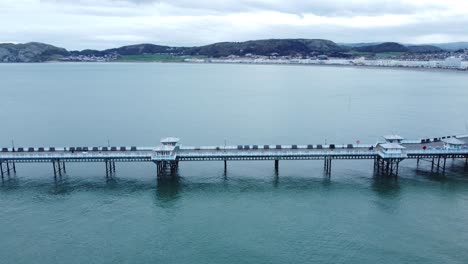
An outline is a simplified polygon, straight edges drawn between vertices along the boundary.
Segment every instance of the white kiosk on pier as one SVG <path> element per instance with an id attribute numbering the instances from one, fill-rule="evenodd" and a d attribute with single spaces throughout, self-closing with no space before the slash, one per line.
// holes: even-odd
<path id="1" fill-rule="evenodd" d="M 449 138 L 443 139 L 444 144 L 444 148 L 446 149 L 450 149 L 455 150 L 460 149 L 466 144 L 465 142 L 458 139 L 454 137 Z"/>

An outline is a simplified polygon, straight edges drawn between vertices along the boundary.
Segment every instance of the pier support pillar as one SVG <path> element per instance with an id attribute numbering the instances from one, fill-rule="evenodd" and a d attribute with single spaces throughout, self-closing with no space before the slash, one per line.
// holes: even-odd
<path id="1" fill-rule="evenodd" d="M 113 160 L 109 160 L 111 159 L 107 160 L 106 158 L 105 162 L 106 170 L 106 177 L 108 177 L 114 175 L 116 170 L 115 167 L 115 161 Z"/>
<path id="2" fill-rule="evenodd" d="M 54 177 L 56 177 L 57 176 L 56 165 L 55 166 L 55 161 L 52 161 L 53 165 Z"/>
<path id="3" fill-rule="evenodd" d="M 446 156 L 444 156 L 444 160 L 443 169 L 444 174 L 445 173 L 446 163 L 446 158 L 447 160 Z"/>
<path id="4" fill-rule="evenodd" d="M 65 162 L 58 159 L 56 160 L 52 160 L 53 167 L 54 173 L 54 177 L 58 176 L 56 175 L 62 176 L 62 172 L 65 173 L 66 173 L 65 168 Z"/>
<path id="5" fill-rule="evenodd" d="M 171 175 L 175 175 L 177 173 L 178 169 L 178 161 L 170 161 L 169 164 L 170 173 Z"/>
<path id="6" fill-rule="evenodd" d="M 178 160 L 172 161 L 167 161 L 161 160 L 163 161 L 154 161 L 154 162 L 156 165 L 157 173 L 157 177 L 160 177 L 166 175 L 171 175 L 173 176 L 177 174 L 179 167 L 179 162 Z"/>
<path id="7" fill-rule="evenodd" d="M 1 161 L 0 162 L 0 172 L 2 179 L 6 173 L 9 177 L 11 174 L 11 172 L 12 170 L 15 175 L 16 173 L 16 168 L 15 163 L 14 161 L 5 160 Z"/>
<path id="8" fill-rule="evenodd" d="M 392 158 L 384 159 L 379 157 L 378 159 L 377 157 L 378 162 L 377 163 L 377 174 L 389 176 L 398 176 L 399 172 L 399 164 L 403 159 L 396 158 Z"/>
<path id="9" fill-rule="evenodd" d="M 227 160 L 224 160 L 224 170 L 226 173 L 227 169 Z"/>
<path id="10" fill-rule="evenodd" d="M 331 157 L 325 157 L 324 162 L 324 171 L 326 175 L 331 175 L 331 171 L 332 159 Z"/>
<path id="11" fill-rule="evenodd" d="M 279 168 L 279 160 L 275 160 L 274 163 L 275 171 L 278 172 Z"/>
<path id="12" fill-rule="evenodd" d="M 59 161 L 58 159 L 56 163 L 58 167 L 58 172 L 61 177 L 62 175 L 62 171 L 60 159 Z"/>
<path id="13" fill-rule="evenodd" d="M 156 161 L 155 164 L 156 164 L 157 172 L 157 177 L 160 177 L 164 175 L 165 170 L 166 166 L 165 161 Z"/>

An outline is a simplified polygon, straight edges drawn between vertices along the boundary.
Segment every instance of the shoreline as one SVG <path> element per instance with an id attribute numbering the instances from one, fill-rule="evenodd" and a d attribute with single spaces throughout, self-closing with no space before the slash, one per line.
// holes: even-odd
<path id="1" fill-rule="evenodd" d="M 308 66 L 315 67 L 336 67 L 340 68 L 369 69 L 379 69 L 400 70 L 421 71 L 444 72 L 468 72 L 468 69 L 457 69 L 443 68 L 407 67 L 382 66 L 362 65 L 351 65 L 329 64 L 305 64 L 293 63 L 285 64 L 263 63 L 245 63 L 231 62 L 233 63 L 225 62 L 214 62 L 216 63 L 208 62 L 159 62 L 162 63 L 167 63 L 190 64 L 213 64 L 236 65 L 251 65 L 274 66 L 299 66 L 310 67 Z M 117 61 L 113 63 L 118 63 Z M 127 63 L 126 61 L 122 63 Z M 139 63 L 138 61 L 134 63 Z"/>
<path id="2" fill-rule="evenodd" d="M 311 64 L 289 63 L 280 64 L 274 63 L 251 63 L 229 62 L 183 62 L 177 61 L 173 62 L 167 61 L 109 61 L 103 62 L 81 61 L 48 61 L 44 62 L 27 62 L 5 63 L 0 63 L 0 65 L 11 65 L 34 64 L 176 64 L 199 65 L 214 65 L 218 64 L 223 65 L 246 65 L 275 66 L 302 66 L 306 67 L 310 66 L 315 67 L 335 67 L 339 68 L 362 69 L 373 69 L 396 70 L 410 71 L 433 72 L 456 72 L 463 73 L 468 72 L 468 69 L 435 68 L 425 67 L 409 67 L 387 66 L 358 65 L 325 64 Z"/>

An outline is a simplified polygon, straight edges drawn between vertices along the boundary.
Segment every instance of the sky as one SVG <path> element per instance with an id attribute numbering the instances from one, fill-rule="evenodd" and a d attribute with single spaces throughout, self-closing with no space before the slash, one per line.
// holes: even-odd
<path id="1" fill-rule="evenodd" d="M 174 46 L 198 46 L 224 41 L 242 41 L 256 39 L 281 38 L 296 38 L 327 39 L 340 43 L 374 42 L 393 41 L 410 44 L 436 43 L 468 41 L 468 0 L 196 0 L 0 0 L 0 42 L 22 43 L 34 41 L 43 42 L 66 48 L 70 50 L 93 49 L 103 49 L 140 43 L 150 43 Z"/>

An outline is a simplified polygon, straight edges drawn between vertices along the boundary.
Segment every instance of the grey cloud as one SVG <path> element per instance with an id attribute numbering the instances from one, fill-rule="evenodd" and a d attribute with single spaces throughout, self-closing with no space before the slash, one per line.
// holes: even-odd
<path id="1" fill-rule="evenodd" d="M 266 0 L 211 1 L 167 0 L 41 0 L 46 5 L 29 7 L 13 5 L 5 6 L 0 2 L 0 24 L 8 24 L 8 27 L 0 27 L 0 42 L 9 41 L 19 42 L 40 41 L 71 49 L 82 49 L 89 48 L 102 49 L 144 42 L 175 46 L 189 46 L 209 44 L 213 42 L 271 38 L 319 38 L 328 39 L 338 42 L 358 42 L 391 41 L 407 42 L 438 34 L 461 40 L 468 40 L 468 35 L 465 30 L 468 26 L 467 12 L 454 12 L 459 15 L 433 17 L 429 16 L 419 16 L 420 12 L 434 10 L 435 6 L 428 4 L 418 9 L 408 0 L 381 1 L 373 0 L 322 0 L 314 1 L 298 0 L 294 1 Z M 342 23 L 315 23 L 304 25 L 301 15 L 311 13 L 330 17 L 340 15 L 340 19 L 358 15 L 371 15 L 377 19 L 381 18 L 378 14 L 398 14 L 417 13 L 417 18 L 407 23 L 387 23 L 389 18 L 383 18 L 383 23 L 375 28 L 365 25 L 352 27 Z M 258 11 L 274 11 L 299 15 L 297 21 L 293 16 L 273 14 L 264 14 L 266 18 L 279 21 L 256 20 L 262 15 Z M 241 12 L 249 14 L 237 15 Z"/>
<path id="2" fill-rule="evenodd" d="M 106 0 L 102 1 L 70 0 L 42 0 L 43 2 L 66 3 L 80 5 L 93 5 L 97 6 L 102 5 L 108 6 L 113 4 L 125 2 L 136 5 L 161 4 L 187 10 L 198 10 L 198 12 L 212 12 L 224 14 L 229 13 L 260 11 L 270 11 L 297 14 L 313 14 L 323 16 L 348 16 L 369 15 L 373 16 L 387 14 L 412 14 L 429 10 L 440 10 L 441 5 L 426 4 L 423 10 L 415 4 L 410 1 L 394 0 L 382 0 L 378 1 L 372 0 L 360 0 L 356 1 L 344 0 L 313 0 L 315 1 L 307 0 L 283 1 L 279 0 L 220 0 L 216 1 L 210 0 L 200 0 L 196 1 L 190 0 Z"/>
<path id="3" fill-rule="evenodd" d="M 125 0 L 133 2 L 153 2 L 164 3 L 182 8 L 202 9 L 209 10 L 215 10 L 221 12 L 243 12 L 263 10 L 297 14 L 303 14 L 307 13 L 324 16 L 345 16 L 368 15 L 397 14 L 411 14 L 423 11 L 414 4 L 408 1 L 392 0 L 380 0 L 382 1 L 368 0 L 353 1 L 345 0 L 337 0 L 333 1 L 327 0 L 306 0 L 284 1 L 277 0 L 273 1 L 259 0 L 239 0 L 217 1 L 213 4 L 213 1 L 207 0 L 192 1 L 188 0 Z M 441 7 L 437 6 L 425 5 L 424 10 L 434 10 Z"/>

